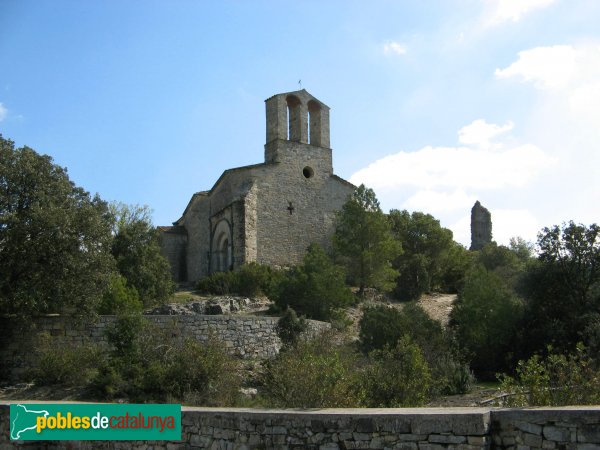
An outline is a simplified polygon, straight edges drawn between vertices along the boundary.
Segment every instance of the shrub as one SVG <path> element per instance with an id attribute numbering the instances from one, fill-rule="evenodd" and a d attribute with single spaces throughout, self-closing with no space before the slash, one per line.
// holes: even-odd
<path id="1" fill-rule="evenodd" d="M 252 262 L 242 266 L 237 279 L 237 293 L 244 296 L 253 297 L 260 295 L 265 295 L 270 296 L 276 288 L 283 276 L 282 272 L 269 266 Z"/>
<path id="2" fill-rule="evenodd" d="M 273 407 L 293 407 L 306 408 L 329 407 L 358 407 L 361 403 L 359 384 L 356 370 L 358 355 L 346 347 L 332 345 L 330 333 L 325 333 L 317 337 L 309 340 L 300 340 L 295 346 L 282 350 L 274 360 L 268 362 L 262 379 L 264 387 L 263 389 L 267 405 Z"/>
<path id="3" fill-rule="evenodd" d="M 35 382 L 40 385 L 51 385 L 84 386 L 95 376 L 99 364 L 102 358 L 102 353 L 99 347 L 90 343 L 78 345 L 52 345 L 50 336 L 46 333 L 40 335 L 39 340 L 36 346 L 37 360 L 37 367 L 32 371 L 32 375 Z"/>
<path id="4" fill-rule="evenodd" d="M 304 317 L 302 315 L 299 319 L 293 308 L 287 308 L 285 312 L 278 322 L 276 327 L 277 333 L 283 344 L 289 346 L 295 345 L 303 332 L 307 329 L 308 325 Z"/>
<path id="5" fill-rule="evenodd" d="M 242 266 L 239 272 L 218 272 L 210 275 L 200 280 L 197 285 L 197 289 L 203 293 L 218 295 L 237 294 L 250 297 L 262 295 L 270 296 L 283 276 L 281 272 L 269 266 L 252 262 Z"/>
<path id="6" fill-rule="evenodd" d="M 551 348 L 548 348 L 548 357 L 542 358 L 536 354 L 526 361 L 519 361 L 515 378 L 505 375 L 500 377 L 502 382 L 501 390 L 508 393 L 504 405 L 512 407 L 537 406 L 586 405 L 596 404 L 600 403 L 600 375 L 594 367 L 593 362 L 586 353 L 586 349 L 582 345 L 578 345 L 576 353 L 567 355 L 553 353 Z"/>
<path id="7" fill-rule="evenodd" d="M 440 323 L 430 318 L 426 312 L 418 305 L 414 303 L 408 303 L 400 310 L 383 306 L 372 307 L 365 310 L 360 322 L 360 341 L 364 351 L 381 350 L 385 348 L 394 348 L 403 336 L 408 336 L 420 349 L 433 375 L 434 382 L 431 383 L 431 395 L 465 393 L 471 388 L 473 377 L 467 364 L 463 362 L 450 336 L 442 327 Z"/>
<path id="8" fill-rule="evenodd" d="M 374 350 L 369 355 L 371 363 L 366 369 L 363 375 L 363 385 L 365 392 L 365 401 L 367 407 L 402 407 L 421 406 L 427 400 L 432 379 L 430 370 L 421 350 L 408 336 L 403 336 L 394 347 L 387 347 L 381 350 Z"/>
<path id="9" fill-rule="evenodd" d="M 471 366 L 478 376 L 487 379 L 494 379 L 495 373 L 509 370 L 515 346 L 514 342 L 520 320 L 523 314 L 523 306 L 522 302 L 497 274 L 480 266 L 467 277 L 465 285 L 451 314 L 451 320 L 459 345 L 466 353 L 471 361 Z"/>
<path id="10" fill-rule="evenodd" d="M 93 387 L 100 396 L 110 398 L 121 396 L 143 400 L 153 399 L 163 401 L 174 399 L 181 401 L 187 399 L 203 405 L 226 406 L 234 404 L 240 382 L 237 375 L 237 364 L 227 352 L 224 346 L 211 337 L 207 342 L 200 343 L 190 339 L 173 339 L 174 330 L 161 330 L 147 322 L 139 315 L 120 316 L 113 326 L 107 331 L 107 338 L 113 349 L 108 360 L 100 369 L 93 383 Z"/>
<path id="11" fill-rule="evenodd" d="M 216 272 L 200 280 L 197 285 L 197 290 L 203 293 L 217 295 L 224 295 L 233 293 L 237 288 L 237 282 L 238 275 L 234 272 Z"/>
<path id="12" fill-rule="evenodd" d="M 407 335 L 415 342 L 425 349 L 446 346 L 444 333 L 440 324 L 429 317 L 425 311 L 416 304 L 412 303 L 404 306 L 401 310 L 394 308 L 383 306 L 370 307 L 365 310 L 359 324 L 360 328 L 359 334 L 361 343 L 365 351 L 370 351 L 374 349 L 382 349 L 386 346 L 393 347 L 402 336 Z"/>
<path id="13" fill-rule="evenodd" d="M 142 303 L 135 288 L 126 286 L 126 279 L 122 276 L 116 275 L 113 276 L 107 289 L 104 293 L 98 308 L 98 313 L 107 315 L 134 312 L 142 310 Z"/>
<path id="14" fill-rule="evenodd" d="M 290 307 L 309 318 L 319 320 L 330 320 L 336 309 L 350 304 L 354 300 L 351 292 L 345 284 L 345 274 L 342 268 L 334 264 L 326 254 L 322 247 L 316 244 L 311 244 L 306 255 L 304 256 L 302 264 L 289 271 L 281 282 L 274 297 L 276 305 L 282 310 Z"/>

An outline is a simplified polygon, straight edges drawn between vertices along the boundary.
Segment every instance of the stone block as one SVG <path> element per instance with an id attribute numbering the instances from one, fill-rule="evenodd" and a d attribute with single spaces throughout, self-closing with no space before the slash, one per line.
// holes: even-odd
<path id="1" fill-rule="evenodd" d="M 481 446 L 489 444 L 490 440 L 488 436 L 468 436 L 467 439 L 468 444 L 477 446 Z"/>
<path id="2" fill-rule="evenodd" d="M 327 443 L 319 446 L 319 450 L 339 450 L 339 445 L 336 443 Z"/>
<path id="3" fill-rule="evenodd" d="M 559 442 L 566 442 L 570 441 L 570 432 L 568 429 L 551 426 L 543 426 L 543 437 L 548 440 Z"/>
<path id="4" fill-rule="evenodd" d="M 418 445 L 414 442 L 402 442 L 393 446 L 393 450 L 416 450 L 418 449 Z"/>
<path id="5" fill-rule="evenodd" d="M 540 448 L 542 444 L 542 440 L 543 440 L 541 436 L 527 433 L 523 433 L 522 437 L 522 441 L 524 445 L 531 447 L 533 447 Z"/>
<path id="6" fill-rule="evenodd" d="M 408 433 L 406 434 L 402 434 L 398 435 L 398 440 L 403 441 L 423 441 L 427 439 L 427 435 L 421 434 L 412 434 Z"/>
<path id="7" fill-rule="evenodd" d="M 434 416 L 434 417 L 423 415 L 414 418 L 411 427 L 412 434 L 421 434 L 444 433 L 452 431 L 452 419 L 446 416 Z"/>
<path id="8" fill-rule="evenodd" d="M 515 423 L 515 427 L 518 429 L 527 433 L 536 435 L 540 436 L 542 433 L 542 426 L 538 425 L 532 423 L 519 421 Z"/>
<path id="9" fill-rule="evenodd" d="M 372 418 L 361 418 L 357 420 L 356 425 L 356 431 L 363 433 L 372 433 L 376 431 L 376 427 Z"/>
<path id="10" fill-rule="evenodd" d="M 460 444 L 464 443 L 468 440 L 465 436 L 443 435 L 431 434 L 427 440 L 431 443 L 454 444 Z"/>
<path id="11" fill-rule="evenodd" d="M 577 441 L 581 443 L 600 443 L 600 424 L 596 424 L 594 425 L 585 425 L 581 427 L 578 431 L 577 436 Z"/>
<path id="12" fill-rule="evenodd" d="M 433 444 L 426 442 L 422 443 L 419 443 L 418 446 L 419 450 L 441 450 L 445 449 L 445 446 L 438 444 Z"/>
<path id="13" fill-rule="evenodd" d="M 353 435 L 353 439 L 356 441 L 367 441 L 371 440 L 371 435 L 367 433 L 362 433 L 354 432 Z"/>

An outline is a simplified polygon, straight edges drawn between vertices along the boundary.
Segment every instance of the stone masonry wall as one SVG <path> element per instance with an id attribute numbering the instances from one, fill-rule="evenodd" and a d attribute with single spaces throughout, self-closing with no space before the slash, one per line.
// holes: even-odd
<path id="1" fill-rule="evenodd" d="M 315 241 L 328 249 L 334 231 L 335 215 L 342 207 L 354 189 L 353 185 L 334 176 L 331 161 L 331 150 L 291 141 L 274 141 L 267 146 L 277 146 L 280 161 L 261 178 L 257 180 L 257 216 L 256 229 L 258 254 L 256 259 L 259 263 L 277 266 L 287 266 L 300 263 L 309 245 Z M 302 172 L 306 166 L 314 172 L 308 179 Z"/>
<path id="2" fill-rule="evenodd" d="M 218 339 L 223 341 L 225 345 L 234 355 L 244 358 L 268 359 L 278 354 L 281 342 L 276 332 L 277 317 L 271 317 L 234 315 L 195 315 L 149 315 L 144 317 L 164 329 L 171 330 L 173 338 L 192 337 L 200 341 L 206 341 L 211 333 Z M 60 346 L 74 345 L 91 342 L 106 344 L 105 330 L 108 325 L 114 322 L 116 316 L 100 316 L 95 323 L 78 323 L 73 320 L 58 316 L 36 318 L 35 325 L 27 330 L 11 330 L 10 323 L 5 319 L 0 320 L 0 359 L 3 363 L 1 377 L 19 380 L 33 365 L 34 358 L 30 350 L 34 347 L 37 336 L 41 333 L 49 333 L 53 344 Z M 313 333 L 331 327 L 328 323 L 309 320 L 309 332 Z"/>
<path id="3" fill-rule="evenodd" d="M 495 449 L 527 450 L 537 448 L 575 450 L 600 449 L 600 407 L 527 409 L 521 410 L 477 408 L 369 409 L 285 410 L 265 410 L 183 407 L 181 441 L 174 442 L 158 441 L 86 441 L 75 442 L 61 441 L 47 442 L 37 441 L 9 442 L 9 405 L 0 403 L 0 450 L 12 448 L 59 449 L 150 449 L 157 450 L 193 449 L 238 450 L 263 449 L 285 450 L 290 449 L 327 450 L 359 449 L 458 450 Z"/>

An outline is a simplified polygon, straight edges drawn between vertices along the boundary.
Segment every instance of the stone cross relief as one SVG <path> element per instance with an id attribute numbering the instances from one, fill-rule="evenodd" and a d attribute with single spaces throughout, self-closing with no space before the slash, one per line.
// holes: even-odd
<path id="1" fill-rule="evenodd" d="M 294 207 L 292 202 L 290 201 L 288 201 L 288 205 L 287 210 L 289 210 L 290 215 L 292 215 L 295 208 Z"/>

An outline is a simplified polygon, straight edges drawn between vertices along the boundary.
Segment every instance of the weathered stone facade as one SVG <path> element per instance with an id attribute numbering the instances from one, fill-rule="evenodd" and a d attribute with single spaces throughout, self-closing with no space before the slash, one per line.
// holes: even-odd
<path id="1" fill-rule="evenodd" d="M 492 227 L 491 214 L 486 208 L 482 206 L 480 202 L 476 201 L 471 211 L 471 245 L 470 250 L 481 250 L 486 245 L 492 242 Z"/>
<path id="2" fill-rule="evenodd" d="M 181 425 L 182 431 L 181 441 L 52 441 L 9 441 L 9 404 L 0 404 L 0 449 L 17 448 L 40 449 L 141 449 L 170 450 L 185 449 L 246 450 L 257 449 L 290 450 L 294 449 L 323 450 L 362 449 L 397 450 L 471 450 L 504 449 L 517 450 L 544 449 L 587 450 L 600 449 L 600 409 L 596 407 L 525 409 L 521 410 L 478 408 L 367 409 L 263 410 L 223 408 L 182 407 Z"/>
<path id="3" fill-rule="evenodd" d="M 316 242 L 328 248 L 334 228 L 335 213 L 341 208 L 354 188 L 352 184 L 333 174 L 329 127 L 329 108 L 304 90 L 276 95 L 266 100 L 267 138 L 264 163 L 226 170 L 209 191 L 198 192 L 193 195 L 181 218 L 171 227 L 160 227 L 162 252 L 170 261 L 174 279 L 180 281 L 195 281 L 213 272 L 236 269 L 245 263 L 254 262 L 282 267 L 298 263 L 311 243 Z"/>

